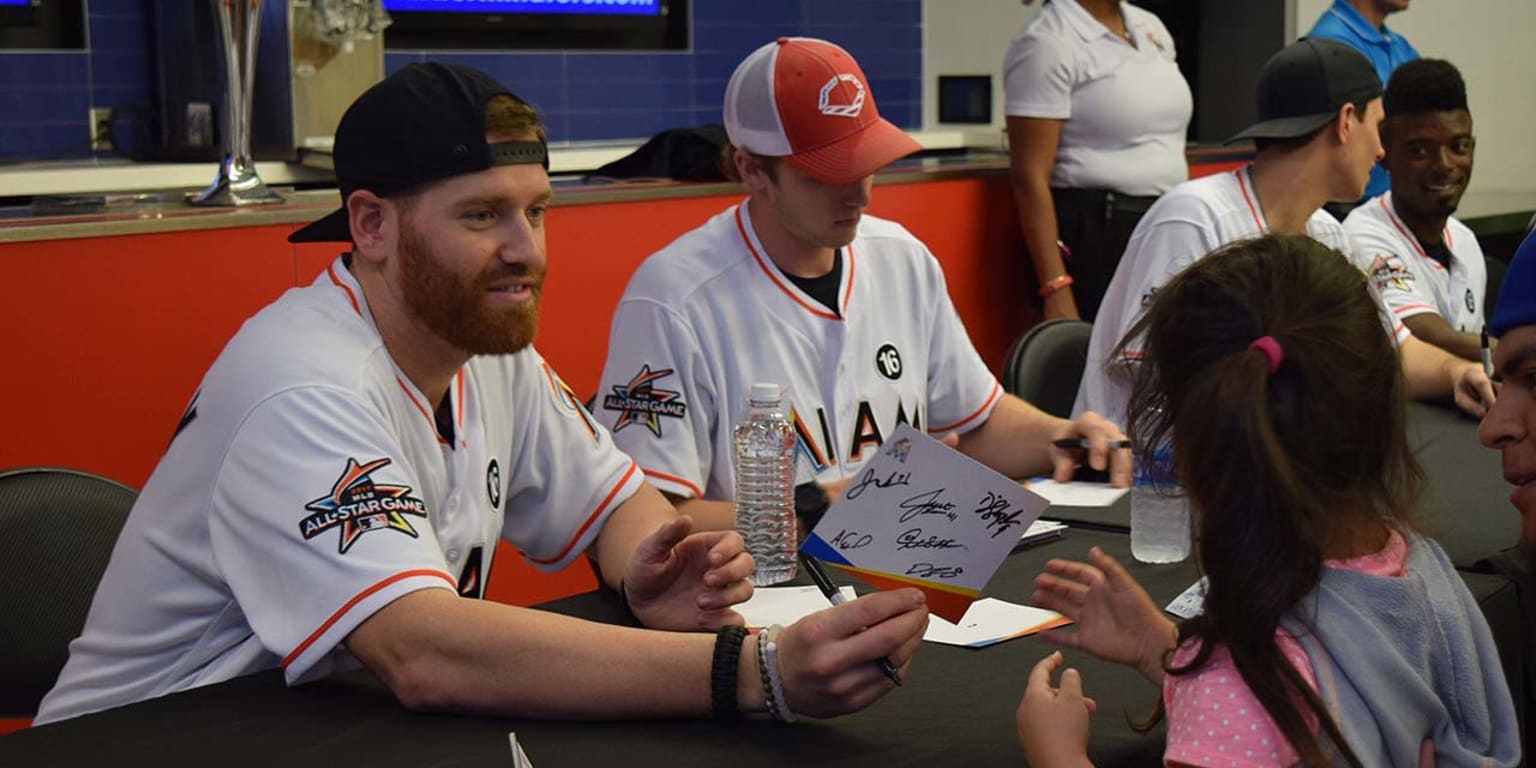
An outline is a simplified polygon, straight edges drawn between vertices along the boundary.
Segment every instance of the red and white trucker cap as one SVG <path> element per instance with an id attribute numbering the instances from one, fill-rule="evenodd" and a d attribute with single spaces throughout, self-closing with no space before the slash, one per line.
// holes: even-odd
<path id="1" fill-rule="evenodd" d="M 825 40 L 782 37 L 755 50 L 737 67 L 726 89 L 723 120 L 731 143 L 757 155 L 780 157 L 812 177 L 827 183 L 845 183 L 862 179 L 896 160 L 923 147 L 893 124 L 880 117 L 862 69 L 846 50 Z"/>

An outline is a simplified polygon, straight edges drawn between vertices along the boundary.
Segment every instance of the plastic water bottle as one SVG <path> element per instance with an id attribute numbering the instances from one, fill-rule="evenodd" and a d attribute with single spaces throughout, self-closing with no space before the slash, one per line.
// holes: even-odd
<path id="1" fill-rule="evenodd" d="M 1136 560 L 1146 563 L 1176 563 L 1188 558 L 1191 551 L 1191 517 L 1187 499 L 1183 496 L 1173 469 L 1171 448 L 1166 441 L 1149 451 L 1144 451 L 1136 457 L 1131 494 L 1131 552 Z"/>
<path id="2" fill-rule="evenodd" d="M 747 551 L 754 557 L 756 568 L 751 580 L 755 586 L 773 585 L 793 579 L 797 572 L 797 531 L 794 502 L 795 434 L 781 408 L 781 391 L 779 385 L 758 383 L 751 386 L 746 419 L 735 427 L 736 528 L 745 540 Z"/>

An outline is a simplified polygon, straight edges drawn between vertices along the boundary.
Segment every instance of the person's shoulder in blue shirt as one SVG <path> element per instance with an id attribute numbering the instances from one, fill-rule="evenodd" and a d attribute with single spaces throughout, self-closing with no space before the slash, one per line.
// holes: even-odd
<path id="1" fill-rule="evenodd" d="M 1334 0 L 1332 6 L 1319 17 L 1307 36 L 1336 40 L 1359 50 L 1371 61 L 1382 83 L 1388 82 L 1393 71 L 1403 63 L 1420 58 L 1419 53 L 1404 37 L 1386 27 L 1384 20 L 1386 15 L 1407 9 L 1410 0 Z M 1379 165 L 1373 169 L 1364 200 L 1386 192 L 1390 184 L 1384 169 Z M 1379 25 L 1366 15 L 1383 20 Z"/>
<path id="2" fill-rule="evenodd" d="M 1337 40 L 1360 50 L 1374 65 L 1383 83 L 1388 81 L 1392 72 L 1402 63 L 1419 58 L 1418 52 L 1403 36 L 1390 30 L 1383 23 L 1378 26 L 1357 6 L 1369 7 L 1378 18 L 1384 19 L 1387 14 L 1408 8 L 1408 0 L 1335 0 L 1331 7 L 1321 15 L 1307 36 Z"/>

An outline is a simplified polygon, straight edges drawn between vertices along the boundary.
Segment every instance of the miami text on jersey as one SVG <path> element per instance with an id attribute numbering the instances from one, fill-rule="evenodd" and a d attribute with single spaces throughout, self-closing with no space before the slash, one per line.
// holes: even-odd
<path id="1" fill-rule="evenodd" d="M 850 441 L 846 455 L 847 461 L 852 464 L 860 461 L 866 448 L 878 448 L 883 444 L 883 432 L 893 430 L 899 425 L 909 423 L 915 429 L 922 430 L 922 416 L 919 408 L 915 406 L 910 417 L 902 402 L 898 402 L 892 422 L 883 431 L 868 400 L 861 400 L 858 404 Z M 835 457 L 826 448 L 833 445 L 825 408 L 818 406 L 814 412 L 819 434 L 813 433 L 800 413 L 792 408 L 791 417 L 797 437 L 797 454 L 818 474 L 830 467 Z"/>

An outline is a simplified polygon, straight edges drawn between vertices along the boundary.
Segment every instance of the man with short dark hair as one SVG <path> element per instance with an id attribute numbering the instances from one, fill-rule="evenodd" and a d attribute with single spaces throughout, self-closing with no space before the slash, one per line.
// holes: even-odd
<path id="1" fill-rule="evenodd" d="M 1392 190 L 1354 209 L 1343 224 L 1352 241 L 1356 264 L 1369 273 L 1387 308 L 1419 339 L 1468 360 L 1480 360 L 1487 272 L 1483 253 L 1474 232 L 1452 216 L 1471 178 L 1475 142 L 1464 82 L 1455 67 L 1443 60 L 1419 59 L 1399 67 L 1387 86 L 1384 102 L 1386 116 L 1381 131 Z"/>
<path id="2" fill-rule="evenodd" d="M 362 665 L 377 674 L 407 708 L 552 718 L 735 716 L 743 710 L 830 716 L 862 708 L 892 688 L 875 661 L 887 657 L 900 669 L 914 654 L 927 621 L 921 592 L 909 589 L 871 595 L 807 617 L 777 633 L 749 635 L 731 606 L 751 596 L 752 559 L 735 533 L 699 533 L 648 483 L 532 346 L 547 263 L 543 220 L 552 194 L 542 129 L 534 112 L 493 79 L 466 66 L 410 64 L 359 96 L 337 126 L 334 160 L 344 206 L 289 239 L 352 244 L 312 285 L 290 291 L 246 323 L 214 362 L 122 531 L 80 638 L 36 720 L 45 723 L 279 667 L 292 685 Z M 586 554 L 642 624 L 665 632 L 604 625 L 479 599 L 499 539 L 514 541 L 535 566 L 554 570 Z"/>
<path id="3" fill-rule="evenodd" d="M 1388 15 L 1407 10 L 1411 0 L 1334 0 L 1328 11 L 1322 14 L 1306 36 L 1313 38 L 1335 40 L 1353 47 L 1367 57 L 1375 68 L 1379 79 L 1384 83 L 1388 82 L 1396 69 L 1405 63 L 1419 58 L 1419 54 L 1404 37 L 1388 29 L 1385 22 Z M 1385 192 L 1389 187 L 1386 169 L 1378 164 L 1372 170 L 1365 194 L 1366 198 L 1375 197 Z"/>
<path id="4" fill-rule="evenodd" d="M 1125 367 L 1140 355 L 1137 339 L 1120 344 L 1156 290 L 1186 267 L 1229 242 L 1270 233 L 1305 234 L 1346 255 L 1352 248 L 1340 223 L 1321 210 L 1325 202 L 1357 199 L 1381 150 L 1379 126 L 1382 119 L 1381 84 L 1369 62 L 1355 50 L 1336 41 L 1305 39 L 1284 48 L 1265 63 L 1257 87 L 1258 121 L 1232 139 L 1253 139 L 1259 148 L 1252 164 L 1240 170 L 1189 181 L 1174 188 L 1155 203 L 1135 230 L 1095 322 L 1075 412 L 1097 411 L 1115 423 L 1124 423 L 1129 390 Z M 1453 396 L 1460 407 L 1478 416 L 1494 394 L 1481 368 L 1419 341 L 1401 323 L 1390 324 L 1398 343 L 1410 397 L 1427 399 Z"/>

